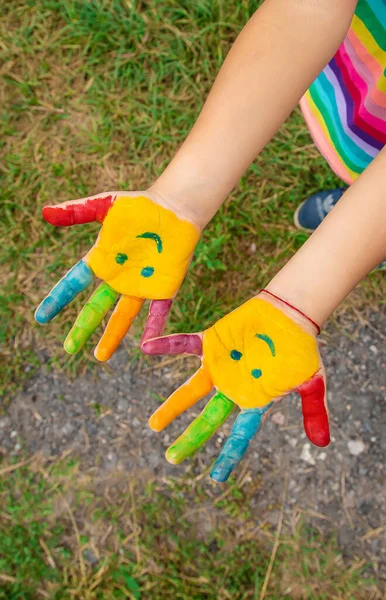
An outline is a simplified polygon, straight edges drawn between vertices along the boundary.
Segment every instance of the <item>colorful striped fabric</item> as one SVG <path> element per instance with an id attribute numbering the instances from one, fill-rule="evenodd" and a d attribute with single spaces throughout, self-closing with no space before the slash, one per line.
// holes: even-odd
<path id="1" fill-rule="evenodd" d="M 350 184 L 357 178 L 386 143 L 386 0 L 359 0 L 349 32 L 344 42 L 334 57 L 314 82 L 301 101 L 301 108 L 316 144 L 332 168 L 339 177 Z"/>

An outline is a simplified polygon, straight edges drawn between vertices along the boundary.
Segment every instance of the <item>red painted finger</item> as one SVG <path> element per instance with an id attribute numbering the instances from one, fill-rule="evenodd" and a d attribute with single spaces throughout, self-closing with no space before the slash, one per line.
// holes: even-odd
<path id="1" fill-rule="evenodd" d="M 317 375 L 298 388 L 302 401 L 302 407 L 304 427 L 306 434 L 310 441 L 317 446 L 323 447 L 329 445 L 330 439 L 329 422 L 325 399 L 326 393 L 325 382 L 322 375 Z"/>
<path id="2" fill-rule="evenodd" d="M 102 223 L 115 198 L 112 194 L 104 196 L 97 196 L 66 202 L 56 205 L 50 205 L 43 207 L 42 212 L 43 217 L 46 221 L 55 226 L 71 226 L 75 224 L 81 224 L 98 221 Z"/>
<path id="3" fill-rule="evenodd" d="M 141 348 L 144 353 L 154 355 L 161 354 L 165 355 L 190 354 L 201 356 L 202 354 L 202 340 L 200 334 L 176 334 L 172 335 L 148 340 L 142 343 Z"/>
<path id="4" fill-rule="evenodd" d="M 163 332 L 174 300 L 170 299 L 168 300 L 154 300 L 150 302 L 149 311 L 144 331 L 142 336 L 141 345 L 147 340 L 161 336 Z"/>

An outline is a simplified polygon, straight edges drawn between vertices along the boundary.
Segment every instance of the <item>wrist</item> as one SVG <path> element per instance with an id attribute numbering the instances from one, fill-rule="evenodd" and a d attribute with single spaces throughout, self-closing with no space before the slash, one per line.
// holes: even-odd
<path id="1" fill-rule="evenodd" d="M 209 147 L 203 146 L 202 142 L 195 147 L 191 147 L 192 143 L 185 142 L 184 146 L 179 151 L 165 170 L 150 188 L 167 200 L 174 210 L 180 210 L 198 225 L 203 230 L 216 213 L 234 186 L 237 180 L 234 175 L 219 167 L 217 163 L 218 157 L 215 162 Z"/>
<path id="2" fill-rule="evenodd" d="M 175 192 L 171 192 L 163 186 L 159 186 L 157 181 L 149 187 L 146 191 L 147 194 L 153 201 L 176 214 L 180 219 L 189 221 L 194 224 L 201 233 L 207 223 L 198 212 L 194 210 L 186 200 L 186 199 L 183 195 L 179 196 Z"/>
<path id="3" fill-rule="evenodd" d="M 321 328 L 318 323 L 317 323 L 303 311 L 293 304 L 265 288 L 260 292 L 266 300 L 268 300 L 273 304 L 278 304 L 282 311 L 290 314 L 292 318 L 304 327 L 306 324 L 306 329 L 309 330 L 311 325 L 312 331 L 309 332 L 318 335 L 321 333 Z"/>

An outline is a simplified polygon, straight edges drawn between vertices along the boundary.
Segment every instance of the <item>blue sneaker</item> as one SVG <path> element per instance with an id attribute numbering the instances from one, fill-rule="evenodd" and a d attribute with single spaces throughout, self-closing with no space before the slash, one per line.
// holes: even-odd
<path id="1" fill-rule="evenodd" d="M 347 189 L 347 187 L 343 187 L 331 190 L 325 190 L 314 194 L 300 204 L 294 215 L 294 221 L 297 228 L 309 231 L 314 231 L 319 226 L 322 221 L 332 209 L 342 196 Z"/>
<path id="2" fill-rule="evenodd" d="M 315 230 L 343 195 L 348 188 L 345 187 L 329 190 L 324 190 L 313 195 L 301 203 L 295 212 L 294 217 L 295 226 L 300 229 L 310 232 Z M 384 260 L 371 272 L 382 271 L 386 271 L 386 260 Z"/>

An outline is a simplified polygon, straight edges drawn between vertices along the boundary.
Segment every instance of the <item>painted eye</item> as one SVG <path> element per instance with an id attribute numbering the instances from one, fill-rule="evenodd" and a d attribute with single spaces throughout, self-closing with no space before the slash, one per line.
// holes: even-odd
<path id="1" fill-rule="evenodd" d="M 144 267 L 141 271 L 141 276 L 147 278 L 151 277 L 154 273 L 154 267 L 148 266 L 146 267 Z"/>
<path id="2" fill-rule="evenodd" d="M 253 369 L 251 372 L 252 377 L 256 379 L 260 378 L 262 375 L 262 371 L 259 369 Z"/>
<path id="3" fill-rule="evenodd" d="M 115 258 L 116 263 L 120 265 L 122 265 L 128 260 L 128 256 L 126 254 L 122 253 L 118 253 Z"/>

